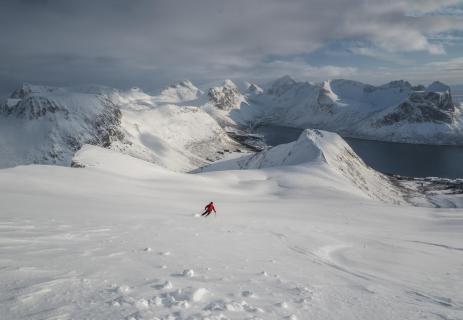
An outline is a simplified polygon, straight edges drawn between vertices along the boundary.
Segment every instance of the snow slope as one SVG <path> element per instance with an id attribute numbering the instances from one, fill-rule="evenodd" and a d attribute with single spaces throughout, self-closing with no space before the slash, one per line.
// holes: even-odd
<path id="1" fill-rule="evenodd" d="M 214 163 L 199 170 L 203 172 L 222 170 L 255 169 L 285 166 L 314 166 L 321 167 L 327 170 L 332 171 L 333 175 L 342 177 L 352 184 L 356 186 L 371 198 L 398 204 L 406 204 L 403 199 L 404 191 L 394 185 L 388 177 L 376 171 L 369 167 L 361 160 L 344 140 L 337 134 L 325 131 L 307 129 L 301 133 L 300 137 L 294 142 L 277 146 L 252 155 L 245 156 L 240 158 Z"/>
<path id="2" fill-rule="evenodd" d="M 463 215 L 461 210 L 418 208 L 392 205 L 370 200 L 356 187 L 326 166 L 300 165 L 245 170 L 217 171 L 193 175 L 172 172 L 158 166 L 114 151 L 87 145 L 76 157 L 86 168 L 32 165 L 0 170 L 0 270 L 0 315 L 7 320 L 26 319 L 282 319 L 463 319 L 462 268 Z M 206 219 L 196 217 L 203 205 L 211 200 L 215 201 L 219 213 Z"/>

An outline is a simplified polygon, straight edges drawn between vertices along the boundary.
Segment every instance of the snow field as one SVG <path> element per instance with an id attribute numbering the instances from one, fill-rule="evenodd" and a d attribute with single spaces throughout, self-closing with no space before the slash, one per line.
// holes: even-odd
<path id="1" fill-rule="evenodd" d="M 401 207 L 371 200 L 348 181 L 323 165 L 307 164 L 251 170 L 228 170 L 191 175 L 171 172 L 152 164 L 104 149 L 90 147 L 78 156 L 89 166 L 85 168 L 68 168 L 52 166 L 29 166 L 0 170 L 0 201 L 2 205 L 0 225 L 0 314 L 7 319 L 340 319 L 463 319 L 462 275 L 463 270 L 462 241 L 463 215 L 461 210 Z M 218 214 L 207 218 L 194 217 L 211 200 L 216 203 Z"/>

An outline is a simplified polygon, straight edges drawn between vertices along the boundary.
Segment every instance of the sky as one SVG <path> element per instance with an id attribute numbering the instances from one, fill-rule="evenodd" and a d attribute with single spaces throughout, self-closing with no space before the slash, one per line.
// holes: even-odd
<path id="1" fill-rule="evenodd" d="M 0 93 L 10 92 L 24 82 L 52 85 L 98 84 L 121 88 L 137 86 L 150 91 L 187 78 L 199 85 L 226 79 L 255 81 L 261 83 L 287 74 L 298 80 L 318 81 L 336 78 L 344 78 L 379 84 L 398 79 L 405 79 L 415 83 L 427 83 L 438 80 L 451 84 L 463 84 L 463 0 L 197 0 L 84 0 L 74 1 L 52 0 L 0 0 Z"/>

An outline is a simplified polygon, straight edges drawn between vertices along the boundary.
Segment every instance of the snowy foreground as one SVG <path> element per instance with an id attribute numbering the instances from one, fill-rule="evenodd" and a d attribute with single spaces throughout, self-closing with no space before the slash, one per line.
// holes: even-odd
<path id="1" fill-rule="evenodd" d="M 194 174 L 175 173 L 146 162 L 108 150 L 92 147 L 80 156 L 87 168 L 70 168 L 55 166 L 24 166 L 0 170 L 0 319 L 22 319 L 455 319 L 463 319 L 463 211 L 456 209 L 436 209 L 386 204 L 367 197 L 360 189 L 322 163 L 243 170 L 228 170 Z M 197 216 L 202 207 L 211 200 L 215 201 L 219 213 L 206 219 Z"/>

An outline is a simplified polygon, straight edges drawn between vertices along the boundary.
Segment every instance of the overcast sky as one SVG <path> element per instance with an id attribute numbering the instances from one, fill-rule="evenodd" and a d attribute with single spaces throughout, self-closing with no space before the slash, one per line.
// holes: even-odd
<path id="1" fill-rule="evenodd" d="M 463 83 L 463 1 L 455 0 L 193 0 L 0 0 L 0 92 L 8 92 L 22 82 L 56 85 L 70 85 L 86 83 L 100 84 L 123 88 L 138 86 L 150 91 L 185 78 L 203 84 L 226 78 L 262 81 L 288 74 L 299 80 L 315 81 L 333 78 L 349 78 L 377 84 L 396 79 L 406 79 L 416 83 L 428 83 L 435 78 L 450 83 Z"/>

